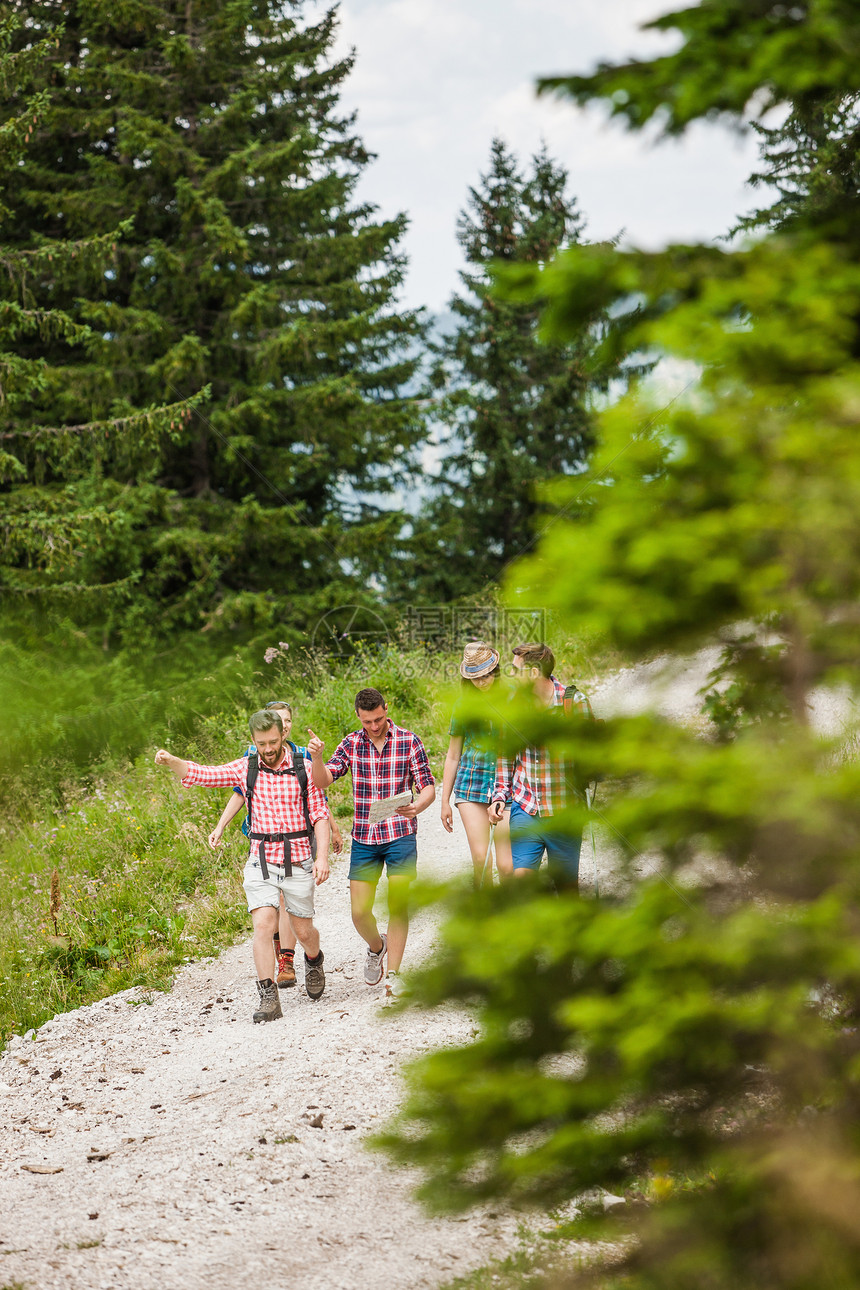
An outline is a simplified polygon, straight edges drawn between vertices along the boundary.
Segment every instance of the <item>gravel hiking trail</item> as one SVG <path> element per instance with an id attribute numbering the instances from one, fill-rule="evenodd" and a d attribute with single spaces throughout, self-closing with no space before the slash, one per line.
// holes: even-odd
<path id="1" fill-rule="evenodd" d="M 232 1290 L 241 1279 L 315 1284 L 326 1290 L 439 1286 L 514 1249 L 523 1217 L 493 1205 L 457 1218 L 428 1218 L 410 1196 L 420 1176 L 365 1148 L 362 1140 L 388 1120 L 404 1094 L 399 1072 L 405 1060 L 438 1046 L 469 1041 L 474 1026 L 469 1016 L 450 1008 L 429 1015 L 384 1006 L 382 987 L 368 988 L 363 981 L 364 946 L 350 923 L 346 861 L 335 859 L 330 880 L 317 891 L 317 920 L 325 954 L 326 992 L 315 1004 L 300 986 L 281 992 L 284 1019 L 257 1027 L 250 1021 L 256 998 L 250 941 L 180 969 L 169 993 L 130 990 L 48 1021 L 30 1041 L 15 1036 L 0 1059 L 0 1170 L 4 1199 L 0 1221 L 0 1285 L 44 1290 Z M 598 716 L 655 708 L 673 720 L 695 719 L 701 688 L 717 653 L 705 651 L 680 663 L 663 660 L 618 672 L 590 688 Z M 430 880 L 467 879 L 472 866 L 456 811 L 454 835 L 443 832 L 437 800 L 419 819 L 419 871 Z M 598 808 L 593 839 L 587 829 L 582 852 L 581 889 L 590 892 L 597 869 L 603 893 L 620 880 L 617 843 L 602 826 Z M 437 909 L 416 915 L 407 948 L 406 968 L 431 955 L 439 930 Z M 838 726 L 845 713 L 836 705 L 822 714 Z M 648 856 L 633 871 L 655 872 Z"/>
<path id="2" fill-rule="evenodd" d="M 513 1249 L 523 1217 L 489 1206 L 457 1218 L 428 1218 L 410 1196 L 420 1176 L 365 1148 L 362 1140 L 388 1120 L 404 1093 L 399 1071 L 406 1059 L 439 1045 L 469 1041 L 473 1022 L 454 1008 L 429 1016 L 384 1005 L 382 987 L 368 988 L 363 979 L 364 946 L 350 923 L 346 861 L 335 860 L 331 878 L 316 894 L 327 978 L 325 995 L 314 1004 L 300 986 L 280 992 L 284 1019 L 256 1026 L 250 1021 L 256 998 L 250 940 L 180 969 L 168 994 L 132 989 L 48 1021 L 29 1041 L 15 1036 L 0 1059 L 2 1216 L 0 1220 L 0 1285 L 46 1290 L 231 1290 L 240 1282 L 315 1284 L 326 1290 L 438 1286 Z M 462 827 L 456 818 L 453 836 L 442 830 L 437 802 L 419 820 L 419 870 L 425 877 L 443 880 L 472 871 Z M 439 913 L 429 908 L 415 916 L 405 966 L 432 954 Z"/>

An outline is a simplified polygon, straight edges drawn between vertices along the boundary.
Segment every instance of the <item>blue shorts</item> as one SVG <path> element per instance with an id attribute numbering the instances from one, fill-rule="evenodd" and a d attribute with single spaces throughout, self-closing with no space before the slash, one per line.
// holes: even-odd
<path id="1" fill-rule="evenodd" d="M 367 882 L 377 883 L 382 874 L 383 865 L 387 868 L 388 876 L 405 876 L 411 879 L 415 878 L 417 866 L 417 835 L 412 833 L 388 841 L 370 844 L 353 839 L 351 845 L 349 879 Z"/>
<path id="2" fill-rule="evenodd" d="M 553 817 L 531 816 L 515 801 L 511 806 L 510 825 L 510 837 L 514 870 L 538 870 L 545 852 L 550 875 L 566 885 L 577 884 L 582 836 L 560 828 L 554 824 Z"/>

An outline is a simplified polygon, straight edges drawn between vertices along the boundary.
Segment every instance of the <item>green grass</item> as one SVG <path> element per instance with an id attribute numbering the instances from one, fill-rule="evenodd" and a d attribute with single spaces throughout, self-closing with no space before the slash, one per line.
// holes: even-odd
<path id="1" fill-rule="evenodd" d="M 0 842 L 20 823 L 62 808 L 65 797 L 125 766 L 146 747 L 151 730 L 166 727 L 178 737 L 192 736 L 216 695 L 218 706 L 249 699 L 256 680 L 247 660 L 231 655 L 216 658 L 196 640 L 144 659 L 128 652 L 109 655 L 91 645 L 27 647 L 0 637 L 0 711 L 3 715 L 3 739 L 0 743 L 0 792 L 4 801 L 0 822 Z M 261 658 L 263 650 L 254 648 L 254 653 Z"/>
<path id="2" fill-rule="evenodd" d="M 537 1233 L 524 1227 L 520 1229 L 517 1248 L 510 1254 L 445 1283 L 441 1290 L 552 1290 L 556 1287 L 568 1283 L 568 1279 L 594 1263 L 595 1247 L 583 1247 L 581 1234 L 577 1237 L 575 1224 L 562 1224 L 552 1230 Z"/>
<path id="3" fill-rule="evenodd" d="M 182 962 L 214 953 L 248 932 L 250 925 L 240 882 L 247 846 L 235 822 L 218 854 L 205 842 L 230 794 L 228 789 L 181 790 L 170 774 L 153 766 L 152 755 L 160 743 L 195 760 L 218 763 L 236 758 L 248 745 L 246 713 L 274 696 L 294 703 L 294 740 L 302 743 L 310 724 L 332 750 L 345 732 L 355 728 L 354 694 L 369 678 L 385 692 L 393 717 L 423 735 L 437 772 L 447 741 L 448 697 L 436 671 L 421 654 L 401 652 L 384 657 L 358 658 L 335 667 L 309 657 L 248 676 L 238 701 L 232 693 L 221 708 L 216 697 L 187 734 L 187 717 L 178 731 L 172 727 L 170 708 L 137 736 L 148 748 L 132 760 L 118 758 L 116 766 L 53 785 L 48 800 L 60 799 L 60 806 L 8 828 L 0 859 L 0 1042 L 40 1025 L 52 1016 L 129 987 L 166 988 Z M 344 831 L 349 830 L 352 792 L 348 778 L 333 787 L 329 802 Z M 50 914 L 51 876 L 56 869 L 60 898 L 55 927 Z"/>
<path id="4" fill-rule="evenodd" d="M 111 775 L 93 794 L 83 795 L 51 820 L 30 822 L 3 851 L 0 902 L 5 916 L 0 941 L 0 1038 L 41 1025 L 50 1016 L 131 986 L 165 987 L 182 959 L 210 952 L 233 940 L 246 924 L 236 842 L 214 855 L 204 843 L 216 804 L 209 793 L 180 796 L 148 760 L 141 757 L 127 772 Z M 56 931 L 49 915 L 51 874 L 57 870 L 60 898 Z"/>
<path id="5" fill-rule="evenodd" d="M 282 655 L 271 666 L 232 656 L 212 666 L 207 676 L 194 672 L 185 690 L 171 672 L 169 695 L 155 689 L 133 703 L 107 704 L 102 722 L 90 705 L 81 716 L 80 696 L 94 699 L 91 659 L 76 688 L 70 661 L 59 694 L 69 696 L 66 710 L 58 700 L 49 711 L 53 725 L 39 727 L 34 684 L 27 691 L 23 731 L 16 730 L 17 747 L 41 766 L 37 786 L 23 752 L 0 772 L 6 817 L 0 844 L 0 1044 L 59 1013 L 133 986 L 163 990 L 183 961 L 213 954 L 250 930 L 240 878 L 247 848 L 235 822 L 218 854 L 205 843 L 229 796 L 229 789 L 181 791 L 170 774 L 152 765 L 157 746 L 211 764 L 232 760 L 248 746 L 247 714 L 273 697 L 284 698 L 294 705 L 293 741 L 306 744 L 309 725 L 324 739 L 328 753 L 355 724 L 354 695 L 368 683 L 382 689 L 394 719 L 422 736 L 439 783 L 452 703 L 457 691 L 456 658 L 414 649 L 388 649 L 337 663 L 309 655 Z M 333 786 L 329 801 L 344 833 L 351 827 L 351 785 L 348 777 Z M 573 644 L 560 654 L 559 674 L 585 681 L 585 651 Z M 58 724 L 73 731 L 63 753 L 52 754 L 52 730 Z M 56 870 L 61 901 L 55 928 L 49 912 L 52 871 Z M 4 691 L 0 699 L 14 709 L 13 693 Z M 45 662 L 40 660 L 36 674 L 44 680 Z M 114 721 L 121 724 L 114 746 Z"/>

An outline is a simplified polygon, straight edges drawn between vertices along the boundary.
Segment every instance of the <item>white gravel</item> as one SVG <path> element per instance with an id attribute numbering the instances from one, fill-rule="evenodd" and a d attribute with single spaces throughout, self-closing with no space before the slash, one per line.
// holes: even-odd
<path id="1" fill-rule="evenodd" d="M 2 1217 L 0 1221 L 0 1284 L 22 1283 L 40 1290 L 232 1290 L 240 1280 L 319 1285 L 326 1290 L 436 1286 L 504 1254 L 515 1245 L 520 1217 L 485 1208 L 458 1219 L 428 1219 L 411 1198 L 418 1173 L 392 1167 L 385 1158 L 364 1148 L 363 1139 L 388 1119 L 404 1093 L 398 1074 L 405 1059 L 438 1045 L 468 1040 L 472 1022 L 452 1010 L 432 1017 L 385 1008 L 381 988 L 363 984 L 363 944 L 350 924 L 346 862 L 340 861 L 317 896 L 317 920 L 326 957 L 327 987 L 322 1000 L 314 1004 L 300 987 L 281 992 L 284 1020 L 256 1026 L 250 1020 L 256 998 L 249 942 L 182 969 L 170 994 L 128 991 L 47 1022 L 32 1040 L 15 1040 L 0 1059 Z M 462 830 L 445 835 L 434 804 L 419 821 L 420 868 L 426 876 L 445 878 L 472 872 Z M 437 926 L 433 910 L 415 918 L 404 967 L 431 953 Z M 63 1170 L 45 1175 L 28 1172 L 24 1165 Z M 309 1125 L 322 1112 L 322 1129 Z"/>
<path id="2" fill-rule="evenodd" d="M 281 992 L 285 1019 L 263 1026 L 250 1023 L 255 1000 L 250 941 L 180 971 L 170 994 L 128 991 L 48 1022 L 31 1041 L 15 1040 L 0 1058 L 0 1089 L 5 1113 L 0 1124 L 0 1180 L 5 1198 L 0 1226 L 0 1283 L 58 1290 L 231 1290 L 247 1276 L 270 1283 L 316 1284 L 325 1290 L 438 1286 L 513 1249 L 522 1216 L 485 1208 L 458 1219 L 428 1219 L 410 1197 L 419 1177 L 364 1149 L 363 1139 L 390 1118 L 404 1092 L 398 1071 L 409 1057 L 443 1044 L 468 1041 L 473 1023 L 452 1009 L 429 1016 L 384 1008 L 381 989 L 364 986 L 362 944 L 350 923 L 345 861 L 318 892 L 317 919 L 326 956 L 327 988 L 321 1002 L 312 1003 L 301 988 Z M 669 719 L 699 724 L 700 690 L 717 656 L 708 649 L 683 661 L 665 659 L 617 672 L 590 690 L 598 716 L 656 710 Z M 437 803 L 422 816 L 419 827 L 420 868 L 427 877 L 469 879 L 471 868 L 460 823 L 451 837 L 441 829 Z M 589 829 L 582 849 L 581 888 L 589 893 L 597 867 L 603 891 L 620 879 L 618 843 L 602 823 L 598 804 L 595 851 Z M 856 716 L 848 695 L 821 691 L 814 696 L 812 723 L 824 733 L 846 735 Z M 436 911 L 426 909 L 413 922 L 405 967 L 431 954 L 438 928 Z M 642 856 L 634 868 L 643 875 L 656 870 L 656 858 Z M 24 1166 L 61 1170 L 50 1174 L 31 1173 Z M 321 1112 L 322 1128 L 309 1124 Z"/>
<path id="3" fill-rule="evenodd" d="M 590 688 L 589 693 L 597 715 L 604 717 L 636 715 L 653 711 L 666 719 L 705 730 L 707 723 L 701 712 L 704 693 L 710 688 L 708 676 L 720 661 L 721 646 L 710 646 L 690 655 L 661 655 L 648 662 L 618 669 Z M 857 706 L 848 687 L 817 687 L 810 693 L 809 720 L 813 731 L 826 738 L 841 738 L 851 736 L 858 722 Z"/>

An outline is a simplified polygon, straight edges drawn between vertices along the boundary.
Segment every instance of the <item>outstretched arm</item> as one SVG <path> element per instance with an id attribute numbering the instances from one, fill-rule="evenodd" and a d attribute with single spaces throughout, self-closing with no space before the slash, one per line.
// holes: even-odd
<path id="1" fill-rule="evenodd" d="M 246 756 L 229 763 L 217 766 L 208 766 L 176 757 L 165 750 L 161 749 L 156 753 L 155 761 L 157 765 L 166 765 L 182 782 L 184 787 L 201 786 L 212 787 L 221 786 L 228 787 L 244 783 L 247 776 L 248 762 Z"/>
<path id="2" fill-rule="evenodd" d="M 311 759 L 311 765 L 313 782 L 319 789 L 324 790 L 334 782 L 334 777 L 323 761 L 324 742 L 308 727 L 310 738 L 307 746 Z"/>
<path id="3" fill-rule="evenodd" d="M 209 846 L 214 850 L 219 846 L 227 826 L 243 809 L 245 804 L 243 796 L 233 792 L 215 828 L 208 837 Z"/>
<path id="4" fill-rule="evenodd" d="M 175 756 L 164 749 L 159 749 L 156 754 L 154 760 L 156 765 L 161 765 L 165 766 L 172 771 L 175 776 L 181 781 L 187 777 L 189 770 L 189 762 Z"/>

